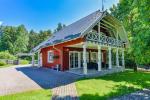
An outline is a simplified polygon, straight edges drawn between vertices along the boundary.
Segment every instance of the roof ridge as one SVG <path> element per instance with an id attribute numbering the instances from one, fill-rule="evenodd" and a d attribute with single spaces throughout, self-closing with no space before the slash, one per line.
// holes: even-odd
<path id="1" fill-rule="evenodd" d="M 84 17 L 79 19 L 76 21 L 75 21 L 72 23 L 68 25 L 62 29 L 54 33 L 55 34 L 57 34 L 65 29 L 70 26 L 73 25 L 73 24 L 78 22 L 87 17 L 91 16 L 93 14 L 97 13 L 97 12 L 104 13 L 99 10 L 96 10 L 95 12 L 91 13 Z"/>

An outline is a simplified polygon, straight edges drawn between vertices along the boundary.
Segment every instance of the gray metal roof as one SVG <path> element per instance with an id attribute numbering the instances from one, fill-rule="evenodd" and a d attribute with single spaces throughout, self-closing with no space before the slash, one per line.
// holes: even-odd
<path id="1" fill-rule="evenodd" d="M 37 50 L 46 46 L 52 45 L 63 42 L 77 38 L 78 38 L 84 34 L 97 20 L 101 18 L 104 12 L 102 12 L 99 10 L 97 11 L 96 11 L 93 13 L 75 22 L 67 26 L 61 30 L 53 34 L 52 37 L 51 37 L 47 40 L 41 43 L 36 47 L 32 50 L 32 52 L 37 51 Z"/>

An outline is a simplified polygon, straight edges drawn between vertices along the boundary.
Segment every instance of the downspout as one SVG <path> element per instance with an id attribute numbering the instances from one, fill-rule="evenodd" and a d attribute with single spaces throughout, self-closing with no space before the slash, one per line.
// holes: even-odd
<path id="1" fill-rule="evenodd" d="M 61 60 L 60 63 L 61 61 L 61 70 L 63 70 L 62 66 L 63 64 L 62 60 L 63 56 L 62 58 L 63 55 L 62 52 L 63 51 L 57 48 L 53 45 L 53 48 L 59 52 L 60 54 L 61 59 L 60 57 Z"/>

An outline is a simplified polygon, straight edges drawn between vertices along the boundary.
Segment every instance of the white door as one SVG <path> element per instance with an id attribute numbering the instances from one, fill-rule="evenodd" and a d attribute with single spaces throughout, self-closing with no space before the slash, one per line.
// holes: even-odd
<path id="1" fill-rule="evenodd" d="M 79 68 L 80 66 L 80 52 L 75 51 L 71 51 L 70 53 L 69 51 L 69 65 L 71 69 L 75 68 Z"/>

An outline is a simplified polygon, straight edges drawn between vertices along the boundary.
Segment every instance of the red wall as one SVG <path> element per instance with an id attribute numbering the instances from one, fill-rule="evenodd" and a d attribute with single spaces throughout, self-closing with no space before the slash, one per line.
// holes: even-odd
<path id="1" fill-rule="evenodd" d="M 62 56 L 66 54 L 63 52 L 63 47 L 66 46 L 67 46 L 80 43 L 85 41 L 84 40 L 83 38 L 79 38 L 71 41 L 70 41 L 55 45 L 55 48 L 53 48 L 53 46 L 46 47 L 41 49 L 42 57 L 42 66 L 51 68 L 55 66 L 57 65 L 55 64 L 60 64 L 61 66 L 62 59 L 60 58 L 64 57 Z M 58 55 L 60 57 L 58 59 L 54 59 L 54 62 L 52 63 L 48 63 L 47 56 L 49 50 L 53 50 L 54 54 L 54 55 Z M 62 70 L 65 70 L 67 68 L 62 68 Z M 64 60 L 63 63 L 64 65 Z"/>
<path id="2" fill-rule="evenodd" d="M 69 51 L 83 51 L 83 50 L 82 48 L 78 48 L 66 47 L 64 46 L 67 46 L 80 43 L 85 41 L 84 40 L 83 38 L 79 38 L 77 39 L 63 43 L 55 45 L 55 49 L 53 46 L 46 47 L 42 49 L 41 48 L 42 58 L 42 65 L 43 67 L 47 67 L 52 68 L 58 64 L 60 64 L 60 66 L 62 62 L 62 67 L 61 69 L 64 70 L 68 70 L 69 68 Z M 55 61 L 52 63 L 48 63 L 47 55 L 49 50 L 53 50 L 55 57 L 56 55 L 60 57 L 58 58 L 53 60 Z M 104 62 L 106 62 L 106 51 L 102 51 L 104 50 L 101 51 L 104 53 Z M 96 48 L 95 50 L 93 49 L 87 49 L 87 51 L 90 51 L 97 52 Z M 59 48 L 59 52 L 58 50 Z"/>
<path id="3" fill-rule="evenodd" d="M 42 54 L 42 66 L 46 67 L 50 67 L 51 68 L 57 64 L 60 64 L 60 58 L 60 53 L 51 46 L 52 47 L 48 47 L 41 50 Z M 48 63 L 48 59 L 47 58 L 49 49 L 50 50 L 52 50 L 53 51 L 55 56 L 58 55 L 59 57 L 59 58 L 55 59 L 53 63 Z"/>

